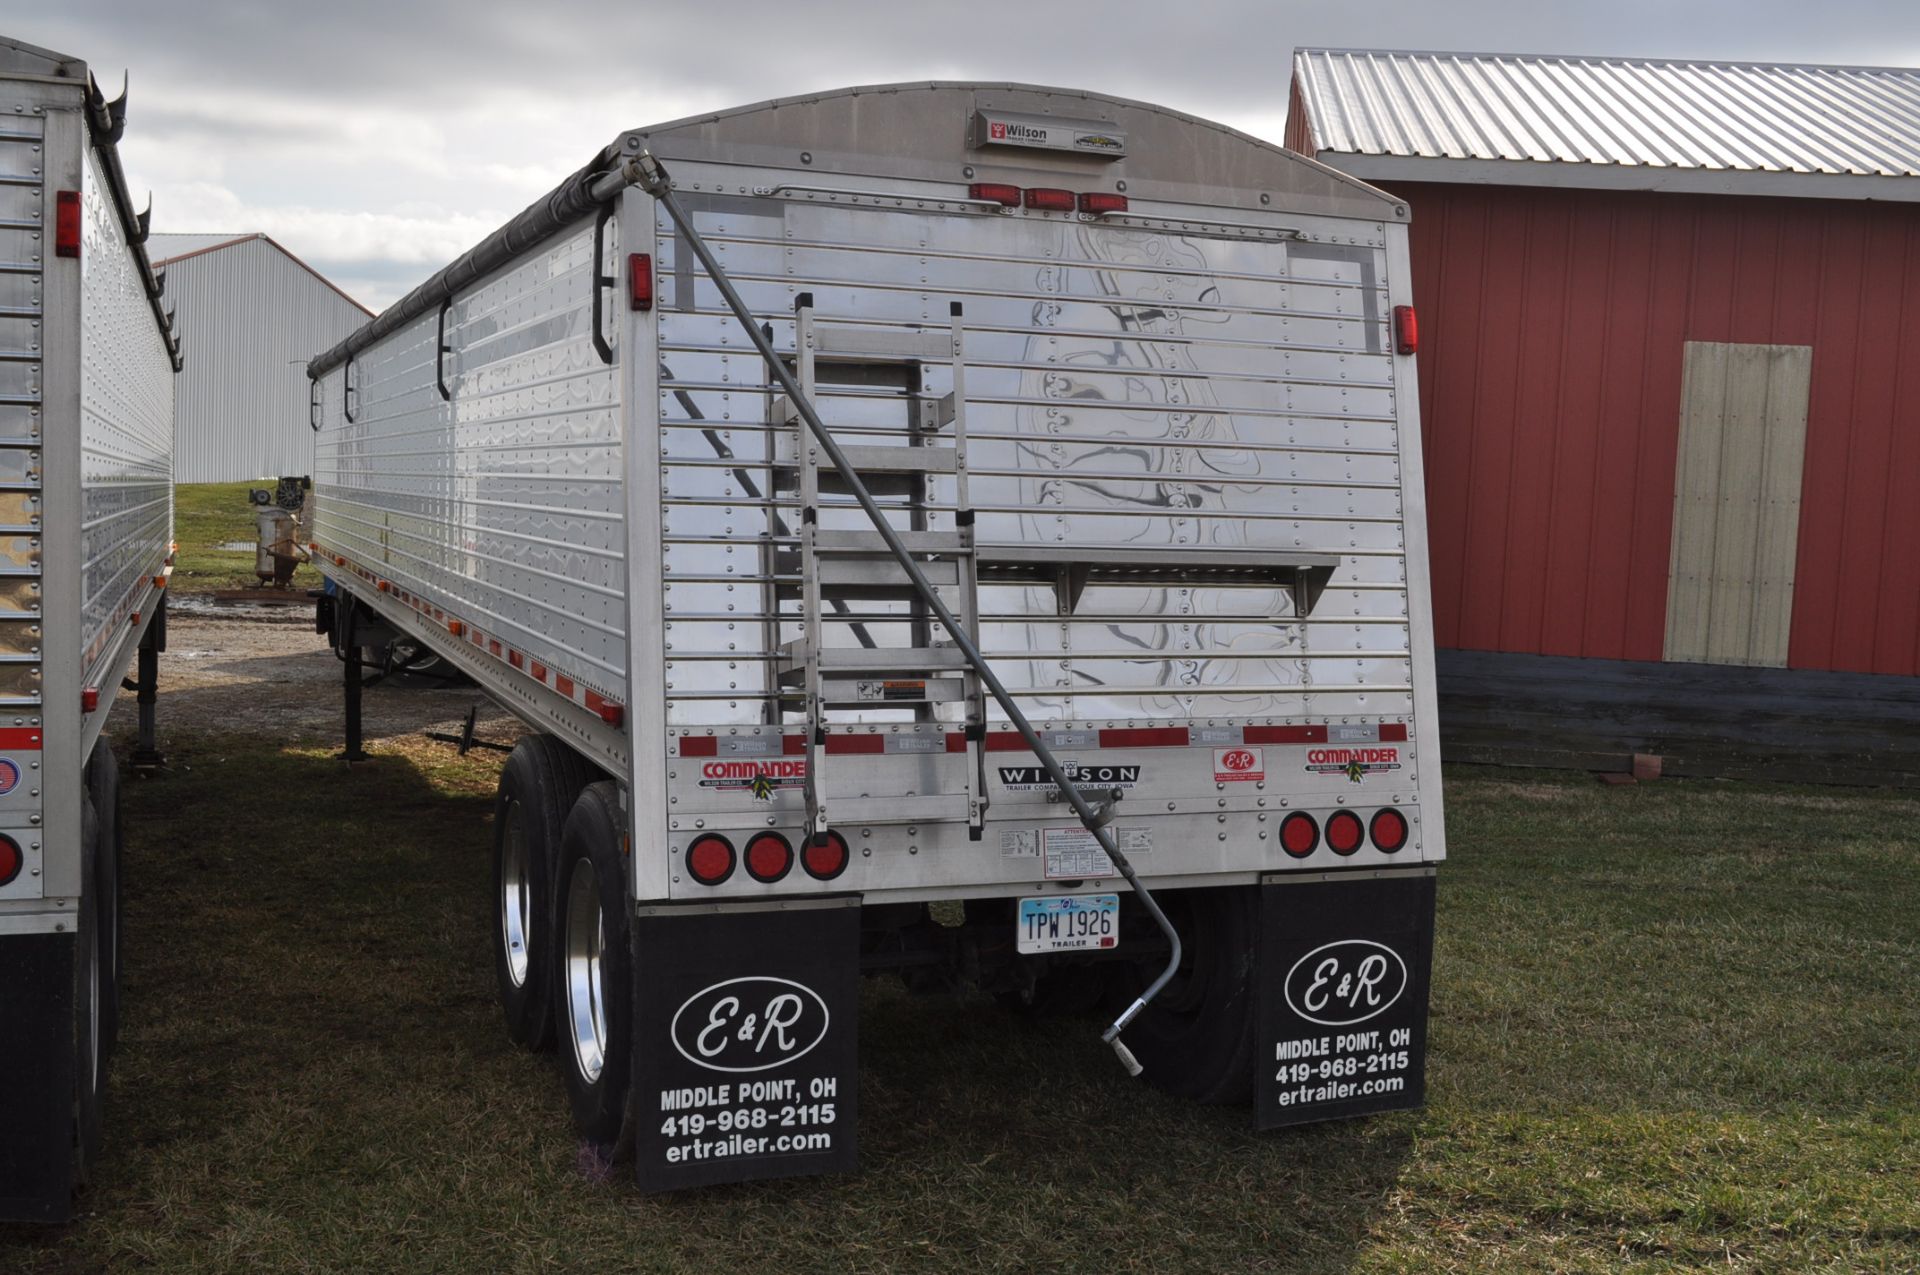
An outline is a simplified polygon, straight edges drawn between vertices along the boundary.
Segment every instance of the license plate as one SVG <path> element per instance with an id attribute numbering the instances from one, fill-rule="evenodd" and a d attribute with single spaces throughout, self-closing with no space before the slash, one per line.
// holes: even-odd
<path id="1" fill-rule="evenodd" d="M 1118 894 L 1080 894 L 1074 895 L 1024 898 L 1020 900 L 1016 928 L 1017 951 L 1022 954 L 1112 948 L 1117 945 L 1119 901 Z"/>

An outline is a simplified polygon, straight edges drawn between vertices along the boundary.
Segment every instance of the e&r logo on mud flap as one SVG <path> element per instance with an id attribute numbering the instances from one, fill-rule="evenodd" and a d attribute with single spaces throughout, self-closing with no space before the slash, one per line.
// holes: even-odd
<path id="1" fill-rule="evenodd" d="M 1351 783 L 1359 784 L 1367 774 L 1393 771 L 1401 768 L 1397 748 L 1319 748 L 1308 751 L 1305 769 L 1310 773 L 1325 775 L 1344 774 Z"/>
<path id="2" fill-rule="evenodd" d="M 1289 971 L 1283 987 L 1288 1005 L 1299 1018 L 1326 1026 L 1344 1026 L 1362 1022 L 1388 1010 L 1401 996 L 1409 982 L 1406 964 L 1394 950 L 1375 941 L 1354 939 L 1325 944 L 1301 957 Z"/>
<path id="3" fill-rule="evenodd" d="M 675 1013 L 669 1028 L 674 1047 L 686 1060 L 709 1070 L 732 1073 L 758 1072 L 778 1068 L 807 1054 L 826 1038 L 831 1016 L 823 999 L 805 984 L 770 976 L 747 976 L 716 983 L 690 996 Z"/>

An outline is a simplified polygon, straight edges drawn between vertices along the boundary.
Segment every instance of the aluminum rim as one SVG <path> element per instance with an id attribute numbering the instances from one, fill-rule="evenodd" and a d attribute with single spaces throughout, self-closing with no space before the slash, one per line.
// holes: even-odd
<path id="1" fill-rule="evenodd" d="M 604 945 L 604 927 L 597 876 L 591 863 L 584 858 L 576 862 L 569 881 L 566 910 L 564 964 L 568 1022 L 579 1075 L 589 1084 L 598 1083 L 604 1063 L 607 1036 L 602 986 L 602 956 Z"/>
<path id="2" fill-rule="evenodd" d="M 508 978 L 515 988 L 523 987 L 527 980 L 530 961 L 528 944 L 532 917 L 532 896 L 528 870 L 528 856 L 522 824 L 520 802 L 509 805 L 503 832 L 504 844 L 501 872 L 500 901 L 502 932 Z"/>

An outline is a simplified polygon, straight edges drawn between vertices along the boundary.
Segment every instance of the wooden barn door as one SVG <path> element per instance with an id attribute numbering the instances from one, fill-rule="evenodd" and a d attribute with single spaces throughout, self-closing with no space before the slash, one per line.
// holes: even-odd
<path id="1" fill-rule="evenodd" d="M 1665 645 L 1665 660 L 1785 667 L 1788 653 L 1812 353 L 1809 346 L 1686 342 Z"/>

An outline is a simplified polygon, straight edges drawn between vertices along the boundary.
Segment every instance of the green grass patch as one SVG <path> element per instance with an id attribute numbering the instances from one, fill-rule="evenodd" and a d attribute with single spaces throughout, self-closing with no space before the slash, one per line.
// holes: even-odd
<path id="1" fill-rule="evenodd" d="M 916 998 L 879 979 L 865 989 L 861 1030 L 862 1173 L 643 1198 L 624 1177 L 597 1185 L 580 1174 L 555 1069 L 507 1044 L 498 1020 L 489 950 L 488 812 L 498 763 L 420 743 L 349 771 L 317 743 L 270 753 L 251 740 L 177 742 L 172 773 L 128 789 L 127 1021 L 109 1103 L 110 1148 L 88 1216 L 65 1232 L 0 1232 L 0 1270 L 65 1270 L 1293 1271 L 1913 1270 L 1920 1262 L 1919 848 L 1920 800 L 1889 794 L 1679 781 L 1615 790 L 1573 775 L 1450 777 L 1451 859 L 1442 871 L 1427 1109 L 1256 1136 L 1244 1110 L 1195 1108 L 1126 1080 L 1088 1022 L 1024 1022 L 979 999 Z"/>
<path id="2" fill-rule="evenodd" d="M 205 592 L 256 587 L 260 582 L 254 570 L 257 533 L 254 512 L 247 493 L 262 483 L 179 484 L 175 489 L 175 538 L 178 548 L 172 587 L 183 592 Z M 311 566 L 297 567 L 292 586 L 297 589 L 318 588 L 322 578 Z M 248 547 L 242 550 L 224 549 L 222 545 L 244 542 Z"/>

